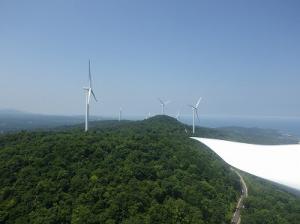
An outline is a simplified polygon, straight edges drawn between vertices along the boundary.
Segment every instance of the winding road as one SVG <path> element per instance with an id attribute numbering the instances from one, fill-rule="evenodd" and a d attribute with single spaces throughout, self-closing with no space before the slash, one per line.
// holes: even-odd
<path id="1" fill-rule="evenodd" d="M 244 199 L 248 197 L 248 191 L 247 186 L 243 178 L 238 171 L 233 168 L 230 168 L 239 176 L 242 187 L 242 192 L 241 196 L 238 201 L 236 208 L 236 209 L 232 218 L 231 223 L 232 224 L 240 224 L 241 220 L 241 211 L 243 207 L 243 205 Z"/>

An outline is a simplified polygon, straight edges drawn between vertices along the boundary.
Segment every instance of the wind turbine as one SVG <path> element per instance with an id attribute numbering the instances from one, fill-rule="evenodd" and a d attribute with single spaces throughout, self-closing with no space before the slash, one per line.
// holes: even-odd
<path id="1" fill-rule="evenodd" d="M 199 119 L 198 112 L 198 108 L 200 103 L 202 99 L 201 97 L 200 97 L 195 106 L 191 105 L 187 105 L 190 106 L 192 108 L 193 116 L 193 135 L 195 132 L 195 114 L 197 117 L 198 121 L 200 121 Z"/>
<path id="2" fill-rule="evenodd" d="M 181 111 L 179 110 L 176 116 L 176 118 L 179 122 L 180 120 Z"/>
<path id="3" fill-rule="evenodd" d="M 122 107 L 120 107 L 119 112 L 119 123 L 122 119 Z"/>
<path id="4" fill-rule="evenodd" d="M 89 61 L 89 87 L 85 87 L 83 88 L 85 92 L 86 96 L 86 106 L 85 123 L 85 132 L 87 132 L 89 127 L 88 125 L 89 123 L 89 106 L 91 98 L 91 95 L 93 95 L 93 97 L 97 103 L 97 101 L 96 96 L 95 96 L 92 85 L 92 81 L 90 65 L 90 59 Z"/>
<path id="5" fill-rule="evenodd" d="M 172 101 L 167 100 L 169 101 L 164 101 L 159 98 L 158 99 L 161 105 L 161 109 L 162 111 L 161 112 L 163 116 L 165 113 L 165 106 L 171 102 Z"/>
<path id="6" fill-rule="evenodd" d="M 146 119 L 149 119 L 151 116 L 151 112 L 150 112 L 146 115 Z"/>

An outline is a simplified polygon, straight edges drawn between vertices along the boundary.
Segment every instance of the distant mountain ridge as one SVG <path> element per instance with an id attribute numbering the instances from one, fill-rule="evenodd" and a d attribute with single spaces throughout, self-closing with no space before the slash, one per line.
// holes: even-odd
<path id="1" fill-rule="evenodd" d="M 30 116 L 28 115 L 35 116 L 50 116 L 67 117 L 77 117 L 81 115 L 75 115 L 71 116 L 65 115 L 57 115 L 49 114 L 37 113 L 29 112 L 20 110 L 5 108 L 7 109 L 0 109 L 0 115 L 13 115 L 11 116 L 18 115 L 25 115 Z"/>
<path id="2" fill-rule="evenodd" d="M 84 116 L 74 116 L 56 115 L 38 114 L 27 112 L 10 109 L 2 109 L 0 112 L 0 133 L 13 132 L 24 130 L 31 130 L 44 129 L 44 130 L 61 126 L 78 124 L 84 122 Z M 91 116 L 91 120 L 96 120 L 100 118 L 97 117 Z"/>
<path id="3" fill-rule="evenodd" d="M 22 114 L 29 114 L 28 112 L 20 111 L 21 110 L 9 109 L 0 109 L 0 115 L 12 115 L 17 114 L 15 115 Z"/>
<path id="4" fill-rule="evenodd" d="M 24 130 L 48 130 L 54 128 L 56 128 L 60 130 L 68 127 L 72 128 L 74 126 L 79 128 L 83 127 L 84 116 L 76 116 L 54 115 L 37 114 L 9 109 L 0 110 L 0 133 L 13 132 Z M 299 139 L 293 136 L 284 135 L 275 130 L 269 129 L 252 128 L 234 127 L 213 128 L 197 127 L 196 131 L 196 135 L 204 137 L 212 137 L 227 140 L 232 140 L 249 143 L 255 141 L 256 144 L 295 144 L 299 142 Z M 115 122 L 113 120 L 109 121 L 102 117 L 96 116 L 90 116 L 91 121 L 90 123 L 91 127 L 96 126 L 100 122 L 104 122 L 105 126 L 109 123 Z M 190 131 L 189 125 L 186 125 L 186 131 Z M 155 116 L 156 120 L 162 119 L 158 116 Z M 167 116 L 164 119 L 172 118 Z"/>

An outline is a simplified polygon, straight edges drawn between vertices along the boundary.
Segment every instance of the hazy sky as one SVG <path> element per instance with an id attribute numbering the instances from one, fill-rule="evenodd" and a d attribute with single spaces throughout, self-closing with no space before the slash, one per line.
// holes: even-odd
<path id="1" fill-rule="evenodd" d="M 83 114 L 85 99 L 82 87 L 87 85 L 88 59 L 91 58 L 95 92 L 101 102 L 97 103 L 92 102 L 91 113 L 97 115 L 115 115 L 121 105 L 124 109 L 124 114 L 141 115 L 151 112 L 157 113 L 161 110 L 157 100 L 157 96 L 173 101 L 167 109 L 168 113 L 175 114 L 180 107 L 186 115 L 192 111 L 185 105 L 195 103 L 200 95 L 203 99 L 199 114 L 267 116 L 300 116 L 300 1 L 278 0 L 194 1 L 135 0 L 105 1 L 24 1 L 0 0 L 0 108 L 11 108 L 34 112 L 52 114 Z"/>

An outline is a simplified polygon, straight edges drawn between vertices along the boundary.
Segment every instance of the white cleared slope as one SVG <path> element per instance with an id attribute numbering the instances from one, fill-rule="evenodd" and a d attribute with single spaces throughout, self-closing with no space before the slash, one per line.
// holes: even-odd
<path id="1" fill-rule="evenodd" d="M 200 141 L 211 149 L 221 157 L 226 162 L 232 166 L 249 173 L 296 189 L 300 190 L 300 144 L 290 145 L 259 145 L 234 142 L 222 140 L 202 138 L 193 137 L 193 139 Z"/>

